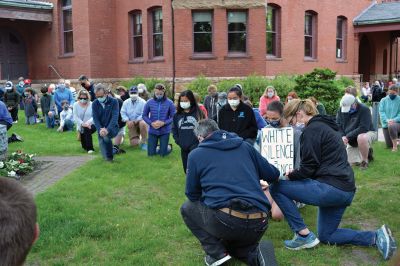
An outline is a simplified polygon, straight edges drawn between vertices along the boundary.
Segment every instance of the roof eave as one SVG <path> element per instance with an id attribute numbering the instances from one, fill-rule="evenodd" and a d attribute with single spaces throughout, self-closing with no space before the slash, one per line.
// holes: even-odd
<path id="1" fill-rule="evenodd" d="M 378 20 L 374 20 L 358 22 L 354 21 L 353 24 L 355 26 L 371 25 L 382 24 L 396 23 L 400 23 L 400 18 L 395 18 L 397 19 Z"/>
<path id="2" fill-rule="evenodd" d="M 40 3 L 34 4 L 26 3 L 10 2 L 0 1 L 0 8 L 1 6 L 10 7 L 26 8 L 35 9 L 39 9 L 52 10 L 53 8 L 53 4 L 51 3 Z"/>

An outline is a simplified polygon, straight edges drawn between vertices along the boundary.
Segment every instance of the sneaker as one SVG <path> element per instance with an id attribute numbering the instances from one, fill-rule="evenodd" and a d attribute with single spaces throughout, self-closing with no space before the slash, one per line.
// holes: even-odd
<path id="1" fill-rule="evenodd" d="M 148 144 L 144 143 L 140 145 L 141 150 L 146 151 L 147 151 L 147 145 Z"/>
<path id="2" fill-rule="evenodd" d="M 383 256 L 384 260 L 386 260 L 390 259 L 396 250 L 397 248 L 396 243 L 389 228 L 385 225 L 384 225 L 376 231 L 376 239 L 375 243 L 377 248 Z"/>
<path id="3" fill-rule="evenodd" d="M 364 161 L 362 161 L 360 165 L 360 170 L 364 170 L 368 169 L 368 162 Z"/>
<path id="4" fill-rule="evenodd" d="M 16 140 L 22 142 L 23 142 L 23 138 L 17 134 L 14 133 L 13 135 L 14 135 Z"/>
<path id="5" fill-rule="evenodd" d="M 88 153 L 89 154 L 91 154 L 95 152 L 93 150 L 89 150 Z"/>
<path id="6" fill-rule="evenodd" d="M 14 121 L 13 120 L 13 124 L 17 124 L 18 122 L 18 120 Z"/>
<path id="7" fill-rule="evenodd" d="M 297 234 L 295 234 L 294 238 L 291 240 L 286 240 L 285 239 L 284 244 L 287 249 L 293 250 L 297 250 L 314 247 L 319 244 L 320 241 L 319 240 L 312 231 L 311 231 L 307 237 L 303 237 Z"/>
<path id="8" fill-rule="evenodd" d="M 369 148 L 368 157 L 368 161 L 370 162 L 374 160 L 373 153 L 373 148 Z"/>
<path id="9" fill-rule="evenodd" d="M 227 254 L 224 254 L 221 258 L 217 259 L 214 258 L 209 255 L 206 255 L 205 258 L 205 264 L 208 266 L 216 266 L 221 265 L 230 259 L 231 259 L 231 256 Z"/>
<path id="10" fill-rule="evenodd" d="M 126 152 L 124 149 L 120 148 L 119 147 L 118 153 L 121 154 L 125 154 Z"/>

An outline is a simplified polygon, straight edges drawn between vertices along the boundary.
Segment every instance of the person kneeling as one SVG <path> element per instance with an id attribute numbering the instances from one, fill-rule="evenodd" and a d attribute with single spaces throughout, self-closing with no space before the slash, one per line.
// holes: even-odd
<path id="1" fill-rule="evenodd" d="M 259 242 L 267 228 L 267 214 L 270 210 L 270 205 L 260 186 L 259 182 L 262 178 L 269 183 L 277 182 L 281 173 L 264 158 L 249 144 L 235 134 L 219 129 L 215 121 L 210 119 L 200 120 L 194 131 L 200 143 L 198 147 L 190 152 L 188 159 L 186 182 L 186 195 L 188 199 L 181 207 L 181 213 L 184 221 L 187 226 L 200 242 L 206 254 L 205 259 L 206 265 L 220 265 L 228 260 L 233 256 L 251 265 L 265 265 L 265 256 L 260 249 Z"/>
<path id="2" fill-rule="evenodd" d="M 68 103 L 67 101 L 63 101 L 62 104 L 62 110 L 60 114 L 60 125 L 58 129 L 56 130 L 59 132 L 68 131 L 72 131 L 74 126 L 73 113 L 72 109 L 70 108 Z"/>

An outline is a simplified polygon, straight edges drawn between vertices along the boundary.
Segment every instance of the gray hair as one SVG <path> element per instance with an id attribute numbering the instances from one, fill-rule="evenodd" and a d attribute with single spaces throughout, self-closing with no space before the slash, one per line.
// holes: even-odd
<path id="1" fill-rule="evenodd" d="M 194 130 L 194 134 L 198 137 L 202 137 L 205 138 L 214 132 L 218 130 L 219 130 L 219 128 L 217 124 L 214 120 L 210 119 L 204 119 L 199 121 Z"/>
<path id="2" fill-rule="evenodd" d="M 94 92 L 97 93 L 97 92 L 102 90 L 105 94 L 107 91 L 107 90 L 106 86 L 101 83 L 97 83 L 99 84 L 96 84 L 94 88 Z"/>

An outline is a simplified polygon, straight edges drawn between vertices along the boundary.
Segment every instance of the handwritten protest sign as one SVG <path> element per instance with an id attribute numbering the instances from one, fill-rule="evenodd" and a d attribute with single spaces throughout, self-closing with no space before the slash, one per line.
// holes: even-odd
<path id="1" fill-rule="evenodd" d="M 283 175 L 285 172 L 294 168 L 294 131 L 292 127 L 278 128 L 272 128 L 267 127 L 262 129 L 261 144 L 261 155 L 267 159 L 269 163 L 273 164 Z"/>

